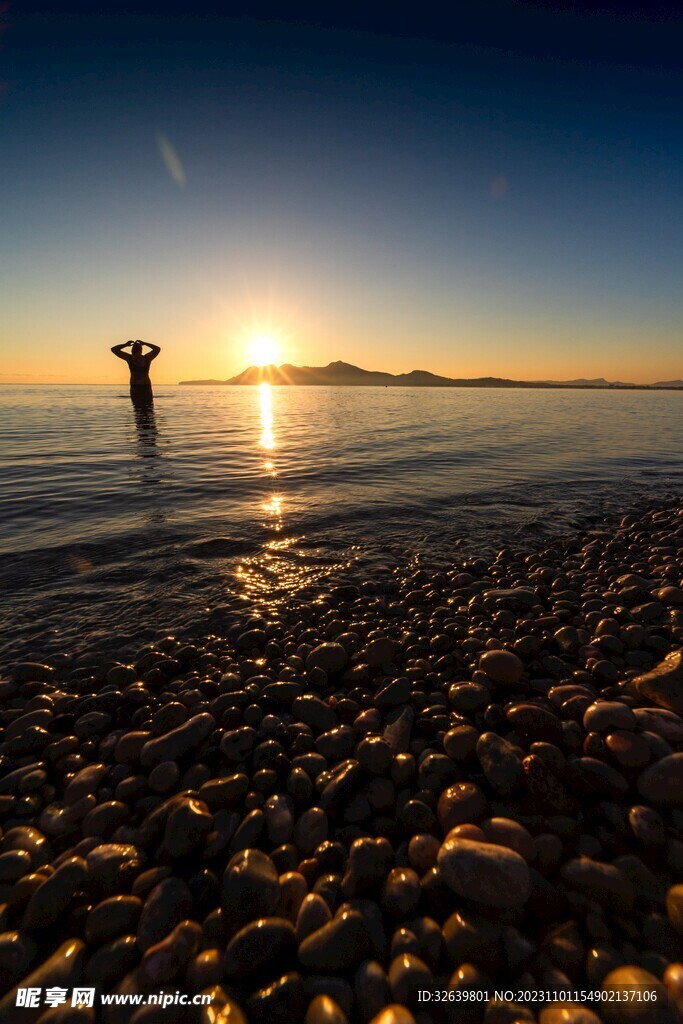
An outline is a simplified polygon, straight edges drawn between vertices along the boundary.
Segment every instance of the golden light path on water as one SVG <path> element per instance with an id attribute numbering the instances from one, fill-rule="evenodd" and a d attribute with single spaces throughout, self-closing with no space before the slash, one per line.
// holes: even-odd
<path id="1" fill-rule="evenodd" d="M 270 450 L 274 449 L 276 445 L 273 429 L 273 418 L 271 386 L 265 382 L 260 384 L 259 388 L 261 421 L 262 431 L 260 441 L 260 446 L 265 449 Z M 265 468 L 273 468 L 273 462 L 265 462 Z"/>
<path id="2" fill-rule="evenodd" d="M 236 576 L 246 596 L 260 606 L 274 605 L 300 589 L 315 583 L 322 576 L 321 565 L 326 565 L 328 570 L 349 567 L 349 559 L 342 562 L 330 557 L 300 536 L 282 536 L 285 525 L 285 499 L 282 493 L 272 490 L 272 482 L 279 474 L 276 458 L 278 447 L 272 386 L 264 382 L 255 389 L 258 399 L 258 437 L 257 444 L 262 460 L 261 464 L 268 487 L 265 498 L 259 502 L 259 525 L 271 534 L 258 554 L 243 560 L 236 570 Z M 273 538 L 272 533 L 281 535 Z"/>
<path id="3" fill-rule="evenodd" d="M 276 447 L 276 441 L 273 426 L 273 411 L 271 386 L 265 382 L 260 384 L 259 389 L 261 428 L 260 446 L 268 452 L 273 451 Z M 282 497 L 278 494 L 272 494 L 262 507 L 271 517 L 270 524 L 276 531 L 280 532 L 282 527 Z M 273 459 L 264 460 L 263 467 L 267 474 L 276 477 L 277 473 Z"/>

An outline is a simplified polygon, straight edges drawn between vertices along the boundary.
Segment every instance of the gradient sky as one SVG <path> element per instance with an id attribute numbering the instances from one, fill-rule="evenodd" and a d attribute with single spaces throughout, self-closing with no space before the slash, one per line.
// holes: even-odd
<path id="1" fill-rule="evenodd" d="M 683 377 L 683 213 L 683 87 L 680 58 L 683 22 L 660 5 L 480 3 L 446 16 L 415 12 L 412 21 L 379 4 L 370 13 L 296 4 L 195 4 L 190 17 L 172 0 L 163 3 L 29 3 L 16 2 L 5 11 L 0 54 L 0 381 L 107 383 L 125 380 L 126 369 L 107 349 L 131 337 L 161 344 L 157 380 L 231 376 L 249 364 L 248 338 L 255 331 L 270 331 L 281 339 L 281 361 L 322 365 L 335 358 L 394 373 L 419 368 L 456 376 L 491 375 L 530 379 L 589 377 L 645 382 Z"/>

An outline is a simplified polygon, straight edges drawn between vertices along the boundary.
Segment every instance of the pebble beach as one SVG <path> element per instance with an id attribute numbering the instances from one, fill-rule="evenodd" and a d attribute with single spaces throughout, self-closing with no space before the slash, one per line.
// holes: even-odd
<path id="1" fill-rule="evenodd" d="M 99 670 L 23 661 L 0 671 L 0 1021 L 46 1024 L 276 1024 L 440 1024 L 673 1024 L 683 1018 L 683 506 L 670 500 L 533 552 L 504 548 L 492 559 L 464 556 L 445 569 L 399 569 L 390 581 L 337 584 L 310 603 L 294 603 L 257 616 L 237 612 L 222 632 L 193 643 L 160 632 L 128 665 L 105 661 Z M 17 1006 L 18 989 L 93 986 L 98 995 L 92 1006 Z M 101 1005 L 101 993 L 135 994 L 210 994 L 210 1005 Z"/>

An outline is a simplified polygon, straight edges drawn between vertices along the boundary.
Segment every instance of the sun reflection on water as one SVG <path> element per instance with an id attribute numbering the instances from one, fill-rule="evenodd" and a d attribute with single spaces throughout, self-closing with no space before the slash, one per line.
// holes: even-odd
<path id="1" fill-rule="evenodd" d="M 274 419 L 271 386 L 264 381 L 259 387 L 259 397 L 261 428 L 261 433 L 259 445 L 268 452 L 272 452 L 276 447 L 276 441 L 274 429 Z M 272 494 L 261 506 L 263 510 L 269 514 L 270 518 L 268 524 L 271 528 L 279 532 L 282 528 L 282 496 L 278 494 Z M 269 476 L 276 476 L 277 472 L 273 458 L 266 458 L 263 463 L 263 468 Z"/>
<path id="2" fill-rule="evenodd" d="M 278 449 L 272 386 L 264 381 L 257 389 L 260 433 L 256 436 L 265 490 L 259 498 L 256 515 L 266 534 L 257 553 L 243 559 L 234 571 L 242 595 L 257 607 L 273 609 L 296 592 L 315 583 L 321 577 L 321 566 L 328 570 L 341 567 L 336 559 L 321 549 L 312 549 L 304 536 L 285 536 L 285 527 L 292 528 L 292 522 L 285 523 L 285 510 L 291 511 L 291 496 L 286 497 L 280 492 L 272 492 L 273 478 L 279 476 L 275 457 Z"/>
<path id="3" fill-rule="evenodd" d="M 265 449 L 270 450 L 274 449 L 276 445 L 275 437 L 273 429 L 273 418 L 271 388 L 269 384 L 264 382 L 259 385 L 261 422 L 262 431 L 260 441 L 260 446 Z M 272 466 L 272 463 L 265 463 L 266 466 Z"/>
<path id="4" fill-rule="evenodd" d="M 263 509 L 273 517 L 271 524 L 272 528 L 279 532 L 282 528 L 282 497 L 279 495 L 272 495 L 269 500 L 263 503 Z"/>

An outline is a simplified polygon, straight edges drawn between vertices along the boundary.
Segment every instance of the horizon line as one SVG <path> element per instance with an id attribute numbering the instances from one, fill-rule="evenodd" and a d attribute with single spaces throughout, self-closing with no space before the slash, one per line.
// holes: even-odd
<path id="1" fill-rule="evenodd" d="M 581 383 L 547 380 L 515 380 L 511 378 L 497 378 L 487 375 L 479 378 L 458 378 L 462 380 L 494 380 L 509 381 L 520 386 L 529 385 L 540 389 L 544 388 L 598 390 L 683 390 L 683 384 L 654 382 L 648 383 L 625 382 L 621 383 L 608 381 L 604 384 Z M 204 379 L 176 381 L 154 381 L 157 387 L 176 387 L 189 385 L 249 387 L 255 387 L 265 383 L 274 387 L 313 387 L 317 386 L 338 387 L 376 387 L 380 386 L 411 387 L 405 384 L 387 385 L 365 384 L 288 384 L 277 382 L 261 381 L 250 384 L 228 384 L 229 379 L 208 378 Z M 128 389 L 128 382 L 74 381 L 36 381 L 0 381 L 0 387 L 23 387 L 27 386 L 50 387 L 103 387 Z M 429 384 L 430 389 L 444 388 L 454 390 L 467 385 Z M 497 386 L 481 384 L 480 388 L 502 390 Z M 388 371 L 367 371 L 381 373 Z"/>

